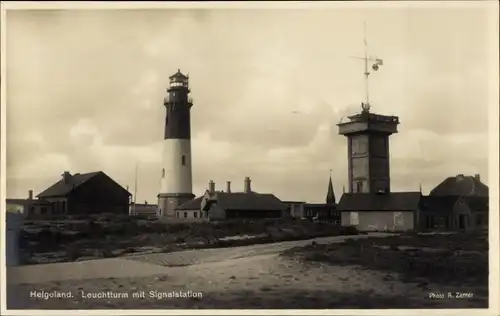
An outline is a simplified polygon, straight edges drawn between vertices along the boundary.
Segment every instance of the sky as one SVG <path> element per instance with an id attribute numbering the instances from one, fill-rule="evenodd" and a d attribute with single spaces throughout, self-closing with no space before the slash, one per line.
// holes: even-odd
<path id="1" fill-rule="evenodd" d="M 485 6 L 408 7 L 344 5 L 306 9 L 174 9 L 152 10 L 10 10 L 6 12 L 7 197 L 27 197 L 30 188 L 37 194 L 61 178 L 62 172 L 83 173 L 101 170 L 133 193 L 135 168 L 138 163 L 137 201 L 155 202 L 160 186 L 161 158 L 165 113 L 163 104 L 169 77 L 179 69 L 189 75 L 194 105 L 191 112 L 193 171 L 193 193 L 198 196 L 205 191 L 211 179 L 216 183 L 216 189 L 225 189 L 225 181 L 232 181 L 232 191 L 242 190 L 244 178 L 250 176 L 254 191 L 274 194 L 282 200 L 325 201 L 330 170 L 337 198 L 347 184 L 347 139 L 339 135 L 337 125 L 344 116 L 357 113 L 364 98 L 363 62 L 349 57 L 364 55 L 362 23 L 366 22 L 369 54 L 384 60 L 384 65 L 370 76 L 370 101 L 374 113 L 400 116 L 399 133 L 391 136 L 391 191 L 418 191 L 421 184 L 425 194 L 448 176 L 480 174 L 483 182 L 488 184 L 488 104 L 490 69 L 493 57 L 491 15 Z"/>

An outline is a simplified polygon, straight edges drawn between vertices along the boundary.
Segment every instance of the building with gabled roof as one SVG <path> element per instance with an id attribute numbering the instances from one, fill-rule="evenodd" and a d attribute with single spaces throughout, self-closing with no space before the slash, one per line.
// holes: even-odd
<path id="1" fill-rule="evenodd" d="M 72 174 L 66 170 L 62 175 L 62 178 L 37 195 L 36 203 L 44 205 L 44 207 L 40 207 L 38 212 L 32 213 L 28 209 L 28 217 L 39 217 L 69 215 L 102 214 L 100 213 L 129 214 L 129 202 L 131 194 L 124 188 L 108 176 L 102 171 L 79 174 L 81 173 Z"/>
<path id="2" fill-rule="evenodd" d="M 488 197 L 489 195 L 489 190 L 487 186 L 481 182 L 479 173 L 473 176 L 466 176 L 463 174 L 459 174 L 456 176 L 448 177 L 436 186 L 429 194 L 431 196 L 465 196 Z"/>
<path id="3" fill-rule="evenodd" d="M 280 218 L 286 215 L 288 209 L 286 204 L 285 204 L 273 194 L 265 193 L 259 193 L 251 190 L 250 178 L 246 177 L 244 183 L 244 190 L 241 192 L 235 192 L 231 191 L 230 181 L 228 182 L 226 191 L 219 191 L 215 190 L 215 183 L 210 181 L 209 186 L 204 195 L 194 199 L 181 205 L 175 209 L 177 219 L 185 221 L 229 220 L 234 219 Z"/>
<path id="4" fill-rule="evenodd" d="M 341 213 L 341 222 L 342 226 L 356 226 L 358 230 L 367 231 L 405 231 L 414 229 L 418 220 L 418 213 L 420 205 L 421 192 L 391 192 L 389 193 L 344 193 L 341 198 L 337 206 L 337 210 Z"/>
<path id="5" fill-rule="evenodd" d="M 48 188 L 43 191 L 36 196 L 38 198 L 49 198 L 56 197 L 65 196 L 73 191 L 83 184 L 99 174 L 101 172 L 93 172 L 81 174 L 76 172 L 73 176 L 66 170 L 62 175 L 62 179 L 56 182 Z"/>
<path id="6" fill-rule="evenodd" d="M 158 217 L 158 206 L 155 204 L 149 204 L 146 200 L 144 203 L 140 203 L 130 202 L 129 207 L 129 214 L 132 216 L 138 216 L 143 217 L 154 218 Z"/>
<path id="7" fill-rule="evenodd" d="M 466 176 L 460 174 L 456 176 L 448 177 L 431 190 L 429 196 L 422 197 L 421 210 L 421 215 L 420 230 L 462 230 L 485 229 L 488 227 L 489 208 L 488 187 L 480 181 L 480 176 L 477 174 L 473 176 Z"/>

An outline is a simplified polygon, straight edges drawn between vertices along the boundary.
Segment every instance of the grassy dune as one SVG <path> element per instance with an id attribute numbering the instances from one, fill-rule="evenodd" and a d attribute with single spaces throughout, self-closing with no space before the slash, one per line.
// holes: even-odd
<path id="1" fill-rule="evenodd" d="M 115 257 L 137 253 L 152 252 L 170 252 L 187 249 L 217 248 L 283 241 L 308 239 L 318 237 L 357 234 L 355 230 L 348 228 L 341 228 L 337 225 L 324 223 L 315 223 L 305 220 L 245 220 L 222 222 L 166 223 L 155 220 L 138 219 L 125 216 L 102 215 L 91 219 L 81 219 L 75 218 L 62 221 L 55 220 L 26 222 L 20 235 L 20 242 L 24 264 L 76 261 L 89 259 Z"/>
<path id="2" fill-rule="evenodd" d="M 402 281 L 417 282 L 423 287 L 430 282 L 449 285 L 478 287 L 484 291 L 488 290 L 488 234 L 484 233 L 467 233 L 426 235 L 418 234 L 413 234 L 394 236 L 383 238 L 349 239 L 342 243 L 330 244 L 312 244 L 305 247 L 292 248 L 284 252 L 282 256 L 298 258 L 304 262 L 319 262 L 337 265 L 357 265 L 366 269 L 397 273 Z"/>

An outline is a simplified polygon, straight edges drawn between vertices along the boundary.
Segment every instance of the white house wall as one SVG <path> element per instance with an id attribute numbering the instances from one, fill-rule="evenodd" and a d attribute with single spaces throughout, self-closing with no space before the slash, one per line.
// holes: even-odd
<path id="1" fill-rule="evenodd" d="M 360 212 L 341 212 L 341 226 L 356 226 L 359 231 L 381 231 L 385 230 L 392 231 L 406 231 L 414 229 L 414 212 L 408 211 L 403 212 L 375 211 L 364 211 Z M 395 213 L 401 213 L 401 226 L 397 227 L 395 225 Z M 351 223 L 357 216 L 357 223 Z"/>
<path id="2" fill-rule="evenodd" d="M 163 157 L 162 166 L 164 171 L 164 175 L 162 171 L 161 185 L 161 189 L 160 193 L 192 193 L 192 173 L 191 144 L 189 139 L 165 139 L 163 142 Z M 183 156 L 185 164 L 182 164 Z"/>
<path id="3" fill-rule="evenodd" d="M 198 209 L 194 210 L 180 210 L 176 211 L 176 220 L 180 221 L 197 222 L 209 221 L 208 215 L 206 211 L 201 211 Z M 196 218 L 195 216 L 196 213 Z"/>

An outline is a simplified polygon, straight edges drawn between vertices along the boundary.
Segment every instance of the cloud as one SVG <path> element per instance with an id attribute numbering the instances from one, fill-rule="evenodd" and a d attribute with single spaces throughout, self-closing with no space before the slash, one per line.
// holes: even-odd
<path id="1" fill-rule="evenodd" d="M 232 180 L 237 191 L 245 176 L 251 176 L 255 190 L 276 193 L 280 198 L 323 201 L 331 168 L 337 196 L 347 182 L 346 138 L 338 135 L 336 124 L 344 117 L 358 112 L 364 96 L 363 64 L 348 56 L 363 55 L 362 22 L 368 20 L 370 52 L 385 60 L 381 70 L 370 75 L 370 99 L 375 113 L 399 115 L 401 132 L 391 138 L 393 190 L 414 189 L 421 181 L 426 188 L 435 185 L 447 176 L 459 173 L 481 173 L 487 182 L 487 81 L 489 71 L 488 54 L 490 47 L 487 9 L 357 9 L 353 7 L 328 10 L 137 10 L 8 11 L 7 16 L 7 102 L 8 196 L 25 196 L 28 189 L 41 190 L 58 179 L 63 171 L 82 172 L 102 170 L 124 186 L 134 184 L 135 166 L 139 163 L 138 200 L 155 201 L 159 183 L 165 114 L 163 103 L 169 76 L 179 68 L 189 74 L 194 105 L 191 112 L 194 193 L 201 194 L 211 178 L 220 186 Z"/>

